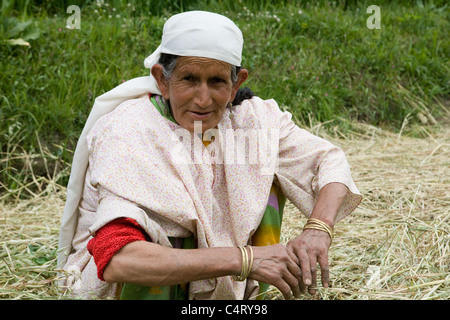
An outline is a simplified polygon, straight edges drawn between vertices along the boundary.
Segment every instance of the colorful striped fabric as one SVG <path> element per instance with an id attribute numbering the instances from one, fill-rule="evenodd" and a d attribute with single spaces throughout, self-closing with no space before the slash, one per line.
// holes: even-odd
<path id="1" fill-rule="evenodd" d="M 266 208 L 261 222 L 258 228 L 251 238 L 251 244 L 254 246 L 266 246 L 276 244 L 280 242 L 281 227 L 284 207 L 286 202 L 286 198 L 281 191 L 276 185 L 273 185 L 269 197 L 268 204 Z M 260 282 L 260 287 L 257 300 L 263 300 L 265 296 L 265 293 L 269 287 L 268 284 Z"/>

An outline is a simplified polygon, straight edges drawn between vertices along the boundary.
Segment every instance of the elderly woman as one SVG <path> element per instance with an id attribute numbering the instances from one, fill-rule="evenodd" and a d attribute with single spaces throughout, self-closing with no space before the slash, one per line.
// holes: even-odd
<path id="1" fill-rule="evenodd" d="M 83 298 L 164 299 L 260 299 L 269 285 L 277 287 L 286 299 L 317 286 L 317 263 L 320 267 L 322 286 L 329 286 L 328 254 L 334 224 L 354 210 L 362 199 L 351 177 L 349 166 L 341 149 L 297 127 L 291 119 L 291 114 L 280 110 L 274 100 L 263 100 L 248 90 L 239 89 L 248 76 L 248 71 L 240 67 L 243 39 L 239 28 L 228 18 L 214 13 L 195 11 L 175 15 L 165 22 L 161 45 L 144 63 L 152 71 L 150 76 L 130 80 L 97 98 L 75 152 L 60 236 L 60 265 L 68 275 L 64 285 L 70 288 L 72 293 Z M 285 246 L 279 244 L 282 215 L 286 197 L 309 218 L 303 232 Z"/>

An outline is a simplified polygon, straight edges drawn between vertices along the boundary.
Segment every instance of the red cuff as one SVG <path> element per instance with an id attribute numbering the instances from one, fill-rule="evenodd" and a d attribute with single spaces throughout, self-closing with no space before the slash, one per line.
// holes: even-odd
<path id="1" fill-rule="evenodd" d="M 87 245 L 87 248 L 89 252 L 94 258 L 97 268 L 98 278 L 104 282 L 103 273 L 105 268 L 115 253 L 128 243 L 135 241 L 139 241 L 146 240 L 145 232 L 136 221 L 130 218 L 119 218 L 110 222 L 98 230 L 94 238 L 89 241 Z"/>

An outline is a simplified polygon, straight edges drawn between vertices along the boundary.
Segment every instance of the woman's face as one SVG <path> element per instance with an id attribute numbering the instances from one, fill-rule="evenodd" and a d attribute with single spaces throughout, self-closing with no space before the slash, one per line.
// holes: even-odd
<path id="1" fill-rule="evenodd" d="M 194 132 L 194 121 L 201 121 L 202 125 L 202 132 L 215 127 L 221 120 L 227 105 L 233 100 L 240 85 L 247 77 L 247 70 L 242 74 L 238 75 L 238 81 L 234 86 L 231 80 L 231 65 L 225 62 L 213 59 L 197 57 L 179 57 L 171 77 L 168 81 L 159 75 L 159 71 L 154 75 L 158 82 L 161 92 L 165 99 L 169 99 L 173 116 L 177 123 L 189 131 Z"/>

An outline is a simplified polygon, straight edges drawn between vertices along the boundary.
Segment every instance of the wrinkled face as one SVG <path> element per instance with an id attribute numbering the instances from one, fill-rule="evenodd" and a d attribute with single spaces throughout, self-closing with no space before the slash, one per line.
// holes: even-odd
<path id="1" fill-rule="evenodd" d="M 202 121 L 202 132 L 215 127 L 221 120 L 227 105 L 233 100 L 240 85 L 240 81 L 234 86 L 231 80 L 231 65 L 225 62 L 213 59 L 197 57 L 179 57 L 175 68 L 170 79 L 163 84 L 158 82 L 162 94 L 166 99 L 170 100 L 171 109 L 174 119 L 184 128 L 192 132 L 194 131 L 194 121 Z"/>

